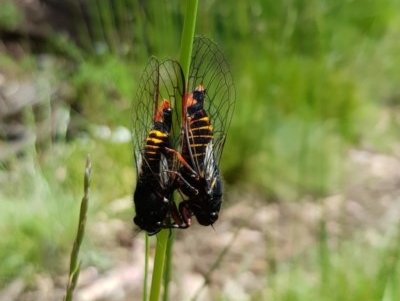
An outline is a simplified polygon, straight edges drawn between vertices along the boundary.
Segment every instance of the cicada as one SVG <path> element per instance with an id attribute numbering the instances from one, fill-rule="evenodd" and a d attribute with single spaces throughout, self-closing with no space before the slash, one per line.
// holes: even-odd
<path id="1" fill-rule="evenodd" d="M 223 190 L 219 164 L 235 105 L 235 92 L 232 75 L 227 62 L 220 48 L 208 38 L 198 36 L 194 42 L 188 81 L 185 82 L 182 69 L 177 61 L 169 60 L 161 62 L 154 58 L 148 64 L 143 75 L 133 107 L 133 138 L 135 146 L 135 159 L 137 171 L 137 184 L 134 196 L 136 210 L 135 223 L 150 234 L 154 234 L 165 228 L 188 228 L 192 223 L 193 214 L 200 224 L 206 226 L 214 224 L 218 218 L 222 202 Z M 179 204 L 179 210 L 173 199 L 174 190 L 178 190 L 183 199 Z M 178 102 L 182 110 L 180 115 L 174 109 Z"/>
<path id="2" fill-rule="evenodd" d="M 152 235 L 158 233 L 161 229 L 173 227 L 170 216 L 175 210 L 176 206 L 173 200 L 175 177 L 173 171 L 178 169 L 177 163 L 172 154 L 165 150 L 169 148 L 176 148 L 180 142 L 177 138 L 172 137 L 171 132 L 173 122 L 179 123 L 171 105 L 182 98 L 183 82 L 183 76 L 180 65 L 176 61 L 168 60 L 160 62 L 157 58 L 152 58 L 148 63 L 142 76 L 132 108 L 132 137 L 134 145 L 134 152 L 137 174 L 137 181 L 134 196 L 134 201 L 136 212 L 134 222 L 138 227 Z"/>
<path id="3" fill-rule="evenodd" d="M 219 216 L 223 193 L 222 181 L 219 168 L 219 164 L 235 106 L 235 92 L 233 78 L 228 63 L 219 47 L 207 37 L 197 37 L 194 42 L 188 82 L 185 87 L 182 109 L 182 143 L 181 152 L 183 159 L 187 164 L 183 164 L 179 170 L 180 175 L 186 180 L 180 187 L 180 191 L 188 198 L 180 203 L 179 210 L 185 224 L 190 225 L 192 213 L 201 225 L 207 226 L 215 223 Z"/>

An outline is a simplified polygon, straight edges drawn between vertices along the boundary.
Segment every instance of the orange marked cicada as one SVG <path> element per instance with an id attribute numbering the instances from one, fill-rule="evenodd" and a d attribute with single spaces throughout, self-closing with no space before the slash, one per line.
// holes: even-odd
<path id="1" fill-rule="evenodd" d="M 175 177 L 171 172 L 178 169 L 177 163 L 173 156 L 165 149 L 170 148 L 175 148 L 181 143 L 179 139 L 171 135 L 171 129 L 173 122 L 181 122 L 175 119 L 177 117 L 170 104 L 182 99 L 183 76 L 180 65 L 176 62 L 171 60 L 161 62 L 152 57 L 148 63 L 143 73 L 132 109 L 132 137 L 134 145 L 134 155 L 137 173 L 137 181 L 134 193 L 134 201 L 136 213 L 134 223 L 141 229 L 146 231 L 150 235 L 158 233 L 161 229 L 174 227 L 170 220 L 171 213 L 176 212 L 176 206 L 173 200 Z"/>
<path id="2" fill-rule="evenodd" d="M 194 42 L 188 82 L 186 86 L 186 92 L 183 99 L 182 112 L 182 142 L 181 153 L 183 160 L 188 164 L 182 164 L 179 170 L 180 175 L 186 180 L 180 186 L 180 191 L 188 198 L 179 204 L 180 215 L 185 224 L 190 225 L 193 214 L 200 224 L 206 226 L 214 224 L 219 216 L 223 193 L 222 181 L 219 169 L 219 164 L 235 104 L 235 90 L 232 75 L 228 63 L 219 47 L 212 41 L 205 37 L 197 37 Z"/>
<path id="3" fill-rule="evenodd" d="M 171 60 L 160 62 L 156 59 L 150 60 L 142 77 L 132 111 L 133 128 L 132 133 L 135 149 L 135 159 L 138 177 L 134 197 L 136 212 L 134 222 L 142 229 L 153 235 L 164 228 L 186 228 L 191 226 L 193 214 L 200 224 L 206 226 L 214 224 L 218 218 L 222 202 L 223 190 L 219 164 L 235 104 L 235 90 L 229 66 L 220 48 L 207 37 L 195 37 L 188 80 L 186 83 L 179 62 Z M 173 199 L 173 193 L 177 189 L 183 199 L 179 204 L 179 209 Z M 180 118 L 174 108 L 178 101 L 182 110 Z M 171 131 L 176 125 L 181 131 Z"/>

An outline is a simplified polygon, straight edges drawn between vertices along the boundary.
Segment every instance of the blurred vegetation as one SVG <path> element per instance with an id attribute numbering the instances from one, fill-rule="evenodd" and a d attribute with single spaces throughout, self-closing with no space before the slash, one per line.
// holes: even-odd
<path id="1" fill-rule="evenodd" d="M 393 151 L 391 141 L 398 136 L 396 119 L 383 129 L 378 124 L 383 114 L 400 103 L 398 83 L 400 79 L 399 66 L 400 1 L 394 0 L 312 0 L 264 1 L 238 2 L 205 0 L 200 2 L 197 33 L 211 37 L 221 45 L 230 61 L 235 78 L 237 104 L 222 161 L 222 168 L 228 187 L 252 189 L 261 192 L 267 201 L 296 201 L 309 194 L 316 199 L 341 190 L 345 182 L 346 151 L 351 147 L 365 146 L 382 151 Z M 132 149 L 130 143 L 116 143 L 93 135 L 93 127 L 104 124 L 113 132 L 119 125 L 130 129 L 130 103 L 134 96 L 140 74 L 150 55 L 178 58 L 184 4 L 178 1 L 102 0 L 66 0 L 75 19 L 64 30 L 52 32 L 45 45 L 46 53 L 56 59 L 50 64 L 43 63 L 43 52 L 39 56 L 33 47 L 28 49 L 24 58 L 14 58 L 5 52 L 0 53 L 1 70 L 12 77 L 30 77 L 36 84 L 50 87 L 67 84 L 70 90 L 68 105 L 72 100 L 70 116 L 78 126 L 71 140 L 65 131 L 62 142 L 51 142 L 51 147 L 45 150 L 30 149 L 20 158 L 14 157 L 1 165 L 0 196 L 2 203 L 0 213 L 0 258 L 8 258 L 0 262 L 0 282 L 9 281 L 18 274 L 29 278 L 39 270 L 56 273 L 67 265 L 59 260 L 70 248 L 77 216 L 85 157 L 90 152 L 93 164 L 92 197 L 96 205 L 89 214 L 96 215 L 113 199 L 131 193 L 134 180 Z M 355 274 L 357 285 L 347 290 L 355 298 L 322 298 L 323 294 L 310 297 L 314 282 L 302 276 L 302 268 L 283 267 L 276 276 L 275 287 L 279 294 L 270 298 L 277 300 L 378 300 L 367 296 L 374 296 L 376 274 L 357 272 L 365 263 L 352 258 L 351 246 L 330 258 L 332 279 L 323 285 L 335 287 L 344 285 L 342 276 L 350 278 Z M 24 19 L 12 1 L 2 1 L 0 5 L 0 33 L 18 29 Z M 376 272 L 382 259 L 373 251 L 364 258 Z M 305 283 L 294 283 L 291 291 L 281 287 L 288 278 L 304 279 Z M 43 90 L 40 97 L 51 98 L 50 92 Z M 317 256 L 310 259 L 312 265 L 319 265 Z M 34 118 L 28 118 L 31 128 L 35 127 Z M 263 296 L 269 296 L 269 292 L 259 292 Z M 339 261 L 342 254 L 347 261 Z M 400 295 L 393 285 L 394 294 Z M 398 271 L 393 274 L 399 279 Z"/>
<path id="2" fill-rule="evenodd" d="M 399 286 L 395 285 L 400 278 L 398 266 L 399 259 L 398 242 L 398 237 L 393 237 L 391 232 L 387 237 L 393 240 L 389 243 L 371 248 L 369 244 L 359 239 L 351 242 L 342 243 L 334 253 L 327 250 L 312 250 L 307 254 L 303 254 L 279 265 L 278 270 L 271 274 L 267 287 L 255 295 L 252 300 L 273 300 L 280 301 L 321 300 L 325 301 L 336 300 L 352 301 L 357 300 L 373 301 L 378 300 L 396 300 L 400 294 Z"/>

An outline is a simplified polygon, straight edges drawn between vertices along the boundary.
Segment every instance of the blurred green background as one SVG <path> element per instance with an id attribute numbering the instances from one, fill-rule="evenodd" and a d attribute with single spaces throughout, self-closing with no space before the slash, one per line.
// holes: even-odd
<path id="1" fill-rule="evenodd" d="M 4 288 L 15 279 L 22 278 L 28 287 L 34 286 L 37 273 L 54 276 L 66 273 L 67 260 L 74 236 L 83 183 L 83 173 L 86 154 L 90 154 L 93 166 L 90 220 L 123 220 L 130 232 L 133 209 L 131 203 L 116 213 L 109 210 L 111 201 L 131 194 L 135 180 L 130 133 L 130 104 L 134 97 L 141 72 L 150 56 L 178 58 L 185 6 L 184 1 L 98 0 L 40 0 L 30 2 L 2 0 L 0 4 L 0 170 L 0 288 Z M 234 74 L 237 102 L 221 165 L 227 189 L 224 209 L 232 206 L 243 192 L 268 204 L 301 204 L 306 200 L 322 206 L 329 195 L 343 195 L 351 185 L 370 185 L 372 181 L 363 170 L 357 172 L 351 160 L 351 150 L 365 151 L 397 159 L 399 154 L 400 52 L 400 2 L 396 0 L 322 0 L 250 1 L 204 0 L 199 3 L 196 33 L 212 37 L 224 50 Z M 362 239 L 347 240 L 333 248 L 325 234 L 326 224 L 322 218 L 316 237 L 319 243 L 307 255 L 307 272 L 299 262 L 264 272 L 274 285 L 263 290 L 249 293 L 249 300 L 399 300 L 398 240 L 397 221 L 388 223 L 376 245 L 366 245 Z M 92 233 L 87 238 L 86 250 L 83 254 L 84 265 L 94 264 L 105 269 L 109 268 L 108 244 Z M 321 271 L 322 278 L 313 281 L 310 271 Z M 386 186 L 382 183 L 378 196 L 384 198 Z M 395 204 L 397 190 L 393 188 L 390 192 Z M 374 202 L 378 197 L 374 195 L 366 198 Z M 251 202 L 251 196 L 241 202 Z"/>

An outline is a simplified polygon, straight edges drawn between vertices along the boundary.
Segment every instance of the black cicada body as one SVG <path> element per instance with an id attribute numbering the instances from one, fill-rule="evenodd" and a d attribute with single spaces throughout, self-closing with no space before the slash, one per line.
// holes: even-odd
<path id="1" fill-rule="evenodd" d="M 180 138 L 171 137 L 171 129 L 174 122 L 180 122 L 174 118 L 173 110 L 170 103 L 182 98 L 183 77 L 179 63 L 170 60 L 161 62 L 154 58 L 149 61 L 142 77 L 136 97 L 132 107 L 132 136 L 134 144 L 134 152 L 137 174 L 137 182 L 134 194 L 134 201 L 136 213 L 134 221 L 139 228 L 146 231 L 151 235 L 158 233 L 161 229 L 174 227 L 169 218 L 176 210 L 176 204 L 172 201 L 175 179 L 174 170 L 179 169 L 173 155 L 165 150 L 169 148 L 176 148 Z"/>
<path id="2" fill-rule="evenodd" d="M 152 235 L 166 228 L 186 228 L 190 226 L 194 214 L 200 224 L 205 226 L 212 225 L 217 221 L 222 202 L 223 190 L 219 166 L 228 128 L 232 117 L 235 103 L 235 93 L 232 76 L 226 59 L 217 45 L 207 38 L 198 36 L 194 42 L 188 81 L 186 84 L 181 67 L 177 61 L 168 60 L 161 62 L 153 58 L 148 64 L 141 80 L 132 113 L 137 183 L 134 195 L 136 214 L 134 221 L 138 227 Z M 173 193 L 177 188 L 184 200 L 179 204 L 179 211 L 173 200 Z M 181 117 L 172 108 L 182 107 Z"/>
<path id="3" fill-rule="evenodd" d="M 180 185 L 180 191 L 187 196 L 187 200 L 181 202 L 179 207 L 182 220 L 187 226 L 191 224 L 191 214 L 195 215 L 200 224 L 206 226 L 211 225 L 218 219 L 223 195 L 222 181 L 219 169 L 219 163 L 222 153 L 228 128 L 233 114 L 235 102 L 235 93 L 232 75 L 225 57 L 217 45 L 207 38 L 203 37 L 197 37 L 194 42 L 192 59 L 190 69 L 187 91 L 191 91 L 184 96 L 182 107 L 182 141 L 181 154 L 186 164 L 182 165 L 179 172 L 185 182 Z"/>

